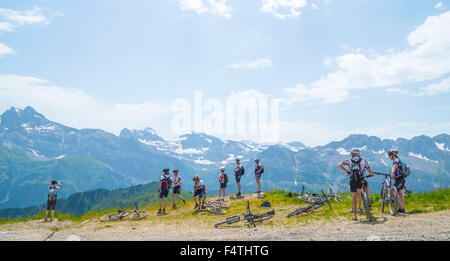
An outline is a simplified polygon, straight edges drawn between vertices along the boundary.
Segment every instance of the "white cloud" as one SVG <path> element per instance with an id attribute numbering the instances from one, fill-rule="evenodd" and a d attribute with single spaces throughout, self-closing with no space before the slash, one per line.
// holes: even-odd
<path id="1" fill-rule="evenodd" d="M 0 22 L 0 33 L 5 32 L 12 32 L 14 29 L 14 27 L 11 23 L 7 22 Z"/>
<path id="2" fill-rule="evenodd" d="M 319 8 L 317 4 L 313 3 L 311 5 L 311 9 L 313 9 L 314 10 Z"/>
<path id="3" fill-rule="evenodd" d="M 300 9 L 305 7 L 307 4 L 306 0 L 262 0 L 262 4 L 261 11 L 264 12 L 269 13 L 282 20 L 286 20 L 286 19 L 298 17 L 300 14 Z"/>
<path id="4" fill-rule="evenodd" d="M 11 54 L 15 54 L 14 50 L 13 50 L 4 44 L 2 43 L 0 43 L 0 58 L 6 55 Z"/>
<path id="5" fill-rule="evenodd" d="M 231 18 L 231 13 L 232 9 L 231 6 L 227 5 L 227 0 L 180 0 L 181 10 L 187 10 L 194 11 L 198 14 L 208 13 L 226 18 Z"/>
<path id="6" fill-rule="evenodd" d="M 443 9 L 444 7 L 444 5 L 442 1 L 438 2 L 434 7 L 436 9 Z"/>
<path id="7" fill-rule="evenodd" d="M 421 91 L 423 91 L 418 94 L 421 96 L 432 96 L 438 94 L 450 92 L 450 78 L 447 78 L 439 82 L 427 85 L 427 86 L 421 88 Z"/>
<path id="8" fill-rule="evenodd" d="M 246 69 L 253 69 L 268 68 L 273 67 L 272 61 L 270 57 L 266 57 L 266 58 L 259 59 L 248 61 L 238 61 L 234 63 L 227 65 L 226 68 L 239 69 L 243 68 Z"/>
<path id="9" fill-rule="evenodd" d="M 291 96 L 291 102 L 304 101 L 316 99 L 322 99 L 324 103 L 329 103 L 340 102 L 346 99 L 350 96 L 349 91 L 357 89 L 365 89 L 375 87 L 381 87 L 396 86 L 436 79 L 450 72 L 450 25 L 450 11 L 436 16 L 428 17 L 425 22 L 408 35 L 408 41 L 409 47 L 403 51 L 399 52 L 393 52 L 385 55 L 375 54 L 367 55 L 357 52 L 351 52 L 336 58 L 336 63 L 337 69 L 320 78 L 320 79 L 308 85 L 299 83 L 296 87 L 284 90 Z"/>
<path id="10" fill-rule="evenodd" d="M 39 78 L 16 75 L 0 75 L 0 110 L 5 111 L 11 106 L 24 107 L 31 106 L 52 120 L 70 126 L 78 128 L 101 128 L 117 134 L 123 127 L 140 128 L 151 126 L 154 124 L 156 119 L 167 116 L 168 109 L 157 104 L 150 103 L 128 104 L 116 103 L 118 104 L 107 104 L 100 101 L 78 89 L 71 89 L 53 85 L 47 81 Z"/>
<path id="11" fill-rule="evenodd" d="M 61 16 L 62 14 L 58 12 L 53 12 L 46 15 L 43 10 L 39 7 L 35 7 L 30 10 L 20 11 L 9 9 L 4 8 L 0 8 L 0 17 L 9 22 L 9 25 L 13 27 L 28 25 L 48 25 L 55 16 Z"/>

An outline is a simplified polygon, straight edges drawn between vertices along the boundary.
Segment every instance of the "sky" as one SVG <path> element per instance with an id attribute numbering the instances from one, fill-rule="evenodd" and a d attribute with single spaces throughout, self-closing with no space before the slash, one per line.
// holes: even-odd
<path id="1" fill-rule="evenodd" d="M 171 122 L 177 114 L 173 111 L 174 101 L 183 99 L 193 103 L 195 92 L 201 92 L 203 100 L 214 99 L 226 105 L 230 100 L 243 102 L 261 99 L 279 100 L 279 141 L 300 141 L 310 146 L 321 145 L 358 133 L 378 136 L 382 138 L 409 138 L 423 134 L 432 136 L 450 131 L 450 1 L 418 0 L 233 0 L 95 0 L 2 0 L 0 4 L 0 112 L 13 106 L 21 108 L 31 106 L 51 120 L 77 128 L 99 128 L 118 134 L 122 128 L 139 129 L 150 127 L 165 138 L 178 135 Z M 218 137 L 241 140 L 257 139 L 250 133 L 228 136 L 224 133 Z"/>

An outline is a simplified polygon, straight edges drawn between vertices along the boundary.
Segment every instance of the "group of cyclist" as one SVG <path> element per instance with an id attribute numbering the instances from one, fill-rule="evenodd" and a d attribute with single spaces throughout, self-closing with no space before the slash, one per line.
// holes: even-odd
<path id="1" fill-rule="evenodd" d="M 361 157 L 359 149 L 352 149 L 351 154 L 351 158 L 338 163 L 337 165 L 341 170 L 345 171 L 350 178 L 350 188 L 352 199 L 352 209 L 348 212 L 353 214 L 353 220 L 358 220 L 357 214 L 362 212 L 361 206 L 362 202 L 361 195 L 361 190 L 363 187 L 372 205 L 373 200 L 370 196 L 370 186 L 365 177 L 373 177 L 373 172 L 367 162 Z M 398 192 L 399 200 L 399 208 L 397 211 L 400 213 L 405 213 L 404 204 L 405 204 L 404 195 L 404 190 L 406 181 L 403 172 L 403 165 L 398 156 L 398 150 L 389 150 L 387 153 L 388 157 L 393 161 L 393 165 L 390 176 L 395 180 L 394 186 L 395 186 Z M 364 177 L 366 169 L 370 174 Z"/>
<path id="2" fill-rule="evenodd" d="M 361 206 L 362 202 L 361 195 L 361 190 L 363 187 L 372 204 L 373 200 L 370 196 L 370 187 L 365 177 L 373 177 L 373 172 L 367 162 L 361 157 L 359 148 L 351 150 L 351 158 L 338 163 L 337 165 L 341 170 L 345 171 L 350 178 L 350 188 L 352 199 L 352 209 L 348 212 L 353 214 L 353 220 L 358 220 L 357 214 L 362 212 Z M 177 169 L 173 170 L 173 180 L 170 174 L 169 168 L 165 168 L 158 187 L 159 197 L 159 206 L 158 215 L 166 215 L 167 200 L 170 190 L 173 184 L 172 195 L 172 209 L 177 209 L 176 202 L 176 198 L 180 199 L 184 204 L 186 201 L 181 195 L 181 188 L 182 180 Z M 399 159 L 397 150 L 391 150 L 387 152 L 388 156 L 393 162 L 393 166 L 391 172 L 391 178 L 395 179 L 394 185 L 397 189 L 399 198 L 399 213 L 406 213 L 404 208 L 405 202 L 404 197 L 405 179 L 402 161 Z M 45 215 L 45 221 L 47 221 L 48 214 L 51 209 L 51 220 L 53 219 L 57 200 L 57 193 L 62 187 L 60 182 L 53 180 L 48 188 L 48 196 L 47 207 Z M 201 208 L 202 202 L 206 195 L 206 186 L 204 182 L 198 175 L 194 175 L 193 179 L 194 183 L 194 192 L 192 196 L 195 203 L 195 208 Z M 225 172 L 225 168 L 222 166 L 219 176 L 219 201 L 225 199 L 228 180 L 228 176 Z M 235 163 L 234 174 L 238 190 L 237 197 L 241 197 L 241 186 L 240 181 L 245 172 L 244 168 L 241 164 L 239 158 L 235 158 Z M 254 172 L 258 189 L 255 193 L 261 193 L 261 186 L 260 182 L 262 173 L 264 173 L 264 168 L 258 158 L 254 158 L 255 166 Z M 369 176 L 364 176 L 366 170 L 369 172 Z"/>
<path id="3" fill-rule="evenodd" d="M 172 181 L 169 168 L 165 168 L 163 171 L 158 188 L 159 196 L 159 209 L 157 213 L 159 215 L 166 215 L 167 200 L 170 189 L 173 183 L 172 198 L 172 209 L 177 209 L 175 197 L 177 197 L 185 203 L 185 199 L 181 195 L 181 187 L 182 181 L 178 170 L 173 170 L 174 177 Z M 198 175 L 193 175 L 194 187 L 194 192 L 192 196 L 195 203 L 195 209 L 202 207 L 202 201 L 206 196 L 206 185 L 202 179 L 200 179 Z M 224 201 L 226 195 L 226 191 L 228 180 L 228 176 L 225 171 L 225 167 L 221 167 L 218 179 L 220 185 L 219 188 L 219 201 Z M 240 158 L 236 158 L 235 163 L 234 174 L 238 190 L 237 197 L 241 197 L 241 188 L 240 181 L 245 172 L 244 168 L 240 162 Z M 255 177 L 258 189 L 255 193 L 261 193 L 261 184 L 260 182 L 262 173 L 264 173 L 264 168 L 257 157 L 255 160 Z"/>

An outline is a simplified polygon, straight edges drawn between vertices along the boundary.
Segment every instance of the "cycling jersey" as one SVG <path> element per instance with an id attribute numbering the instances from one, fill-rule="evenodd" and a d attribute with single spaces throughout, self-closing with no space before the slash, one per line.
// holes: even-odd
<path id="1" fill-rule="evenodd" d="M 174 178 L 174 188 L 175 186 L 178 187 L 182 185 L 176 186 L 176 184 L 177 184 L 182 180 L 180 176 L 179 175 L 175 177 Z"/>
<path id="2" fill-rule="evenodd" d="M 197 184 L 195 185 L 194 186 L 194 190 L 197 191 L 204 191 L 205 189 L 205 183 L 200 179 L 198 182 L 198 186 Z"/>
<path id="3" fill-rule="evenodd" d="M 395 177 L 402 175 L 401 173 L 403 173 L 403 165 L 400 159 L 398 158 L 396 158 L 393 160 L 393 164 L 394 166 L 397 165 L 397 167 L 394 174 Z"/>
<path id="4" fill-rule="evenodd" d="M 235 168 L 235 169 L 238 168 L 240 169 L 236 172 L 235 173 L 236 176 L 241 176 L 242 172 L 241 174 L 242 170 L 242 168 L 240 164 L 237 164 Z"/>

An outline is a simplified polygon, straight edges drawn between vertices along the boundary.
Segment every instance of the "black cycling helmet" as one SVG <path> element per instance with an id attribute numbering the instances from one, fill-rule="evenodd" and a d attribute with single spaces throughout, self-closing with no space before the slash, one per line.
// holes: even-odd
<path id="1" fill-rule="evenodd" d="M 169 172 L 170 171 L 169 168 L 165 168 L 164 170 L 163 168 L 163 172 Z"/>
<path id="2" fill-rule="evenodd" d="M 174 173 L 178 173 L 180 171 L 178 169 L 174 169 L 173 172 Z"/>
<path id="3" fill-rule="evenodd" d="M 198 175 L 194 175 L 193 178 L 194 182 L 195 181 L 199 179 Z"/>
<path id="4" fill-rule="evenodd" d="M 356 148 L 354 148 L 353 150 L 352 148 L 351 155 L 354 156 L 358 156 L 359 158 L 360 154 L 360 150 Z"/>
<path id="5" fill-rule="evenodd" d="M 388 156 L 395 155 L 393 156 L 397 156 L 399 152 L 397 151 L 399 150 L 390 150 L 387 152 Z"/>

